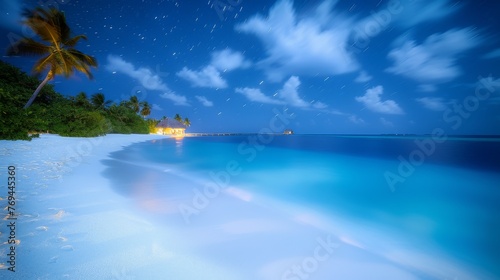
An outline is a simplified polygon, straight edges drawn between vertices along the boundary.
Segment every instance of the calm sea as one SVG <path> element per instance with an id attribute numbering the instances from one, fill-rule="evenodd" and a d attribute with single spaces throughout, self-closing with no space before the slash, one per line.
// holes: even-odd
<path id="1" fill-rule="evenodd" d="M 432 246 L 461 261 L 500 277 L 500 138 L 488 137 L 459 137 L 443 139 L 434 139 L 430 137 L 391 137 L 312 135 L 244 135 L 223 137 L 187 137 L 183 139 L 168 139 L 136 144 L 112 155 L 113 159 L 120 162 L 133 162 L 145 168 L 170 169 L 200 181 L 210 181 L 223 185 L 234 185 L 260 195 L 313 209 L 325 215 L 341 214 L 354 222 L 382 229 L 407 240 L 418 246 Z M 120 194 L 133 196 L 133 190 L 126 187 L 128 179 L 124 178 L 115 188 Z M 108 175 L 113 176 L 113 168 L 118 170 L 120 166 L 109 161 Z M 164 185 L 157 183 L 159 189 Z"/>

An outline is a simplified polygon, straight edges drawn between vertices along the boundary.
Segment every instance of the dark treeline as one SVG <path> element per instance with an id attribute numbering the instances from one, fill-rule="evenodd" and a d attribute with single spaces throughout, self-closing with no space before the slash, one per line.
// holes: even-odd
<path id="1" fill-rule="evenodd" d="M 10 64 L 0 61 L 0 112 L 1 118 L 0 139 L 17 140 L 30 140 L 41 132 L 58 134 L 62 136 L 85 137 L 93 137 L 112 133 L 131 134 L 129 133 L 146 134 L 156 125 L 157 120 L 146 120 L 145 117 L 150 114 L 151 108 L 147 102 L 141 102 L 134 96 L 117 104 L 106 100 L 104 94 L 96 93 L 90 96 L 82 92 L 75 96 L 66 97 L 55 91 L 52 85 L 48 85 L 42 88 L 41 92 L 29 108 L 23 110 L 23 107 L 32 95 L 33 91 L 41 83 L 38 79 L 30 76 Z"/>

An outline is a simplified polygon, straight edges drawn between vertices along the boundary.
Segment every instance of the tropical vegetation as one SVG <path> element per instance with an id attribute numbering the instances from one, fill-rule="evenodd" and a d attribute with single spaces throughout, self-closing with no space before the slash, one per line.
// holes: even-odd
<path id="1" fill-rule="evenodd" d="M 147 116 L 146 109 L 142 117 L 136 113 L 134 102 L 138 99 L 134 95 L 128 100 L 123 101 L 118 104 L 108 101 L 102 93 L 93 94 L 90 98 L 83 92 L 76 95 L 67 97 L 55 91 L 53 85 L 49 84 L 43 87 L 31 106 L 25 110 L 21 109 L 26 101 L 32 95 L 31 90 L 39 84 L 39 80 L 24 73 L 19 69 L 0 60 L 0 139 L 14 140 L 18 139 L 29 140 L 39 134 L 48 132 L 65 136 L 92 137 L 112 133 L 122 133 L 126 134 L 135 133 L 149 133 L 152 121 L 144 120 L 143 116 Z"/>
<path id="2" fill-rule="evenodd" d="M 75 47 L 81 39 L 87 39 L 84 35 L 71 36 L 71 31 L 66 21 L 64 13 L 54 8 L 38 8 L 34 10 L 26 10 L 23 23 L 33 31 L 36 36 L 32 37 L 23 37 L 13 44 L 7 50 L 7 55 L 11 56 L 30 55 L 42 56 L 34 65 L 32 72 L 37 75 L 46 74 L 42 81 L 27 75 L 17 68 L 0 60 L 0 139 L 18 140 L 16 139 L 30 140 L 43 132 L 53 133 L 64 136 L 92 137 L 112 133 L 145 133 L 154 132 L 159 121 L 152 119 L 146 119 L 151 113 L 152 107 L 148 102 L 139 100 L 136 95 L 117 103 L 107 100 L 104 94 L 99 92 L 89 96 L 85 92 L 81 92 L 74 96 L 65 96 L 55 91 L 53 85 L 47 83 L 59 75 L 68 77 L 79 71 L 92 80 L 91 67 L 97 67 L 97 62 L 95 58 L 78 51 Z M 175 118 L 189 126 L 190 122 L 186 117 L 183 121 L 178 113 Z M 40 38 L 39 42 L 33 38 Z"/>
<path id="3" fill-rule="evenodd" d="M 188 118 L 184 118 L 184 119 L 179 115 L 181 114 L 176 114 L 174 117 L 175 120 L 183 124 L 187 127 L 189 127 L 191 124 L 190 120 Z"/>

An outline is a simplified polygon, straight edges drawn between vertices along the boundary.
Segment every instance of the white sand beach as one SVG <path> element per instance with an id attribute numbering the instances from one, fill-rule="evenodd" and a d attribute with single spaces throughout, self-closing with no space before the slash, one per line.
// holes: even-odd
<path id="1" fill-rule="evenodd" d="M 261 197 L 235 186 L 228 186 L 210 201 L 210 206 L 187 223 L 179 206 L 192 204 L 192 187 L 186 189 L 175 187 L 169 189 L 169 200 L 148 193 L 148 180 L 137 186 L 137 193 L 133 198 L 121 195 L 112 187 L 109 179 L 103 174 L 109 154 L 133 143 L 162 139 L 166 136 L 150 135 L 111 135 L 95 138 L 66 138 L 53 135 L 43 135 L 32 141 L 0 141 L 0 185 L 5 186 L 8 166 L 16 166 L 16 255 L 15 272 L 10 271 L 7 256 L 10 250 L 8 227 L 7 190 L 4 186 L 0 191 L 2 214 L 0 244 L 1 279 L 254 279 L 290 279 L 472 279 L 476 277 L 456 264 L 443 260 L 438 253 L 408 251 L 406 244 L 367 225 L 361 225 L 338 218 L 327 220 L 318 214 L 298 206 Z M 198 186 L 203 189 L 203 183 L 172 170 L 165 169 L 160 172 L 171 173 L 171 181 L 184 181 L 183 185 Z M 133 170 L 129 166 L 120 176 L 127 179 L 144 166 Z"/>

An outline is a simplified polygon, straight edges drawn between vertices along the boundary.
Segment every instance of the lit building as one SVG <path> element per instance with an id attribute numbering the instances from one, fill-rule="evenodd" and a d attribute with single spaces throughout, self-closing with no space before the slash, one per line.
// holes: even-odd
<path id="1" fill-rule="evenodd" d="M 184 136 L 185 134 L 186 125 L 174 119 L 171 119 L 167 118 L 162 120 L 157 124 L 156 129 L 156 133 L 158 134 L 165 135 Z"/>

